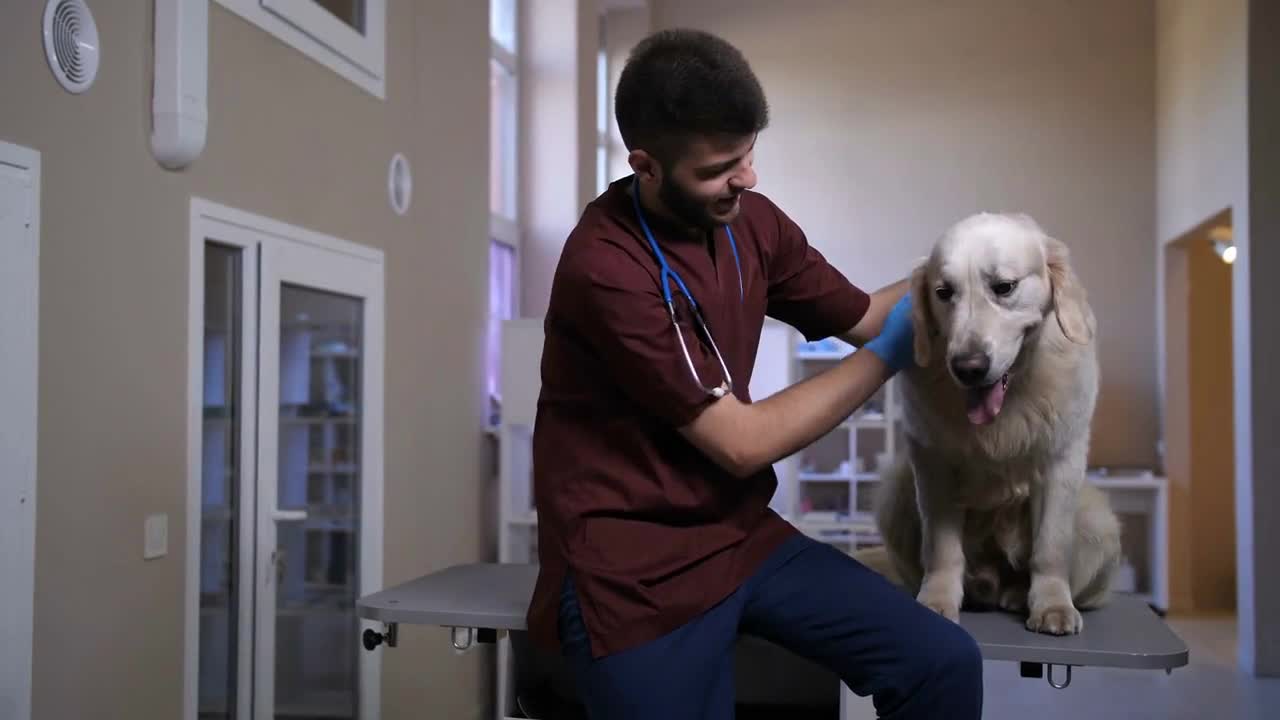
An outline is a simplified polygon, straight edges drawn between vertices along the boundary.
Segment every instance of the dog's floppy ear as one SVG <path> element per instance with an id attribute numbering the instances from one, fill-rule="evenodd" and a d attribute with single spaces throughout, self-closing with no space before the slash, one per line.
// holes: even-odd
<path id="1" fill-rule="evenodd" d="M 909 292 L 912 296 L 912 316 L 914 359 L 917 366 L 926 367 L 932 355 L 932 336 L 936 333 L 930 306 L 930 299 L 927 281 L 927 262 L 921 262 L 912 273 Z"/>
<path id="2" fill-rule="evenodd" d="M 1086 344 L 1093 339 L 1095 332 L 1095 322 L 1087 302 L 1086 293 L 1071 267 L 1068 248 L 1059 240 L 1045 235 L 1046 260 L 1052 293 L 1053 308 L 1062 331 L 1069 340 L 1078 344 Z"/>

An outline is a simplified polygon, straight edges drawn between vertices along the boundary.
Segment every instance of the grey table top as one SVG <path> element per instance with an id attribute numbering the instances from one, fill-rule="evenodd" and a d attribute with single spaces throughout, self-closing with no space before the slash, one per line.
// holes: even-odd
<path id="1" fill-rule="evenodd" d="M 1024 615 L 998 611 L 961 613 L 960 622 L 979 643 L 984 659 L 1035 662 L 1050 664 L 1145 669 L 1170 669 L 1188 664 L 1188 647 L 1145 602 L 1135 596 L 1116 593 L 1105 607 L 1082 612 L 1084 627 L 1078 635 L 1056 636 L 1026 630 Z"/>
<path id="2" fill-rule="evenodd" d="M 357 612 L 360 617 L 380 622 L 515 631 L 526 629 L 526 612 L 537 578 L 537 565 L 477 563 L 453 566 L 360 598 L 357 603 Z"/>
<path id="3" fill-rule="evenodd" d="M 961 623 L 976 639 L 985 659 L 1064 665 L 1113 667 L 1139 669 L 1171 669 L 1187 664 L 1189 652 L 1186 645 L 1140 598 L 1117 593 L 1105 608 L 1084 612 L 1084 630 L 1076 635 L 1058 637 L 1026 630 L 1022 616 L 1001 612 L 962 612 Z M 380 622 L 513 631 L 526 630 L 525 615 L 538 573 L 536 565 L 480 563 L 453 566 L 358 599 L 357 612 L 361 618 Z"/>

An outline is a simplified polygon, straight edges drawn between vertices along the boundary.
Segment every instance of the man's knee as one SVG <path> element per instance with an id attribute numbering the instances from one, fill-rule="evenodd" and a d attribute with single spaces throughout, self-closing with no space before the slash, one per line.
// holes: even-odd
<path id="1" fill-rule="evenodd" d="M 980 649 L 975 639 L 959 625 L 951 622 L 949 632 L 941 634 L 940 643 L 936 660 L 937 673 L 943 677 L 949 677 L 974 683 L 980 687 L 982 678 L 982 657 Z"/>
<path id="2" fill-rule="evenodd" d="M 940 623 L 930 648 L 921 657 L 917 675 L 921 686 L 916 690 L 944 704 L 954 703 L 965 708 L 980 708 L 983 683 L 983 661 L 980 649 L 975 639 L 959 625 L 951 621 Z"/>

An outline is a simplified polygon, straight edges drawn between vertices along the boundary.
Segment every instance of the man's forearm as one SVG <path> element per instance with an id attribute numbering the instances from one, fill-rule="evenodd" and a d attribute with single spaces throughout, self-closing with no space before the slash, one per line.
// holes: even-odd
<path id="1" fill-rule="evenodd" d="M 910 278 L 905 278 L 870 293 L 870 305 L 857 325 L 841 335 L 842 339 L 858 347 L 880 334 L 886 317 L 895 304 L 905 295 L 909 288 Z"/>
<path id="2" fill-rule="evenodd" d="M 891 375 L 884 362 L 872 352 L 856 352 L 830 369 L 786 388 L 753 404 L 744 405 L 731 395 L 719 400 L 683 431 L 685 435 L 712 458 L 738 476 L 745 477 L 806 447 L 830 431 L 849 416 L 879 389 Z"/>

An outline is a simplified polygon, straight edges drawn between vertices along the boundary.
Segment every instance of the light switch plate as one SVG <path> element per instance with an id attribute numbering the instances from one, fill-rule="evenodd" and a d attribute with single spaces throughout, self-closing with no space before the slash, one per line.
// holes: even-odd
<path id="1" fill-rule="evenodd" d="M 167 555 L 167 514 L 155 514 L 147 517 L 145 521 L 144 559 L 149 560 Z"/>

